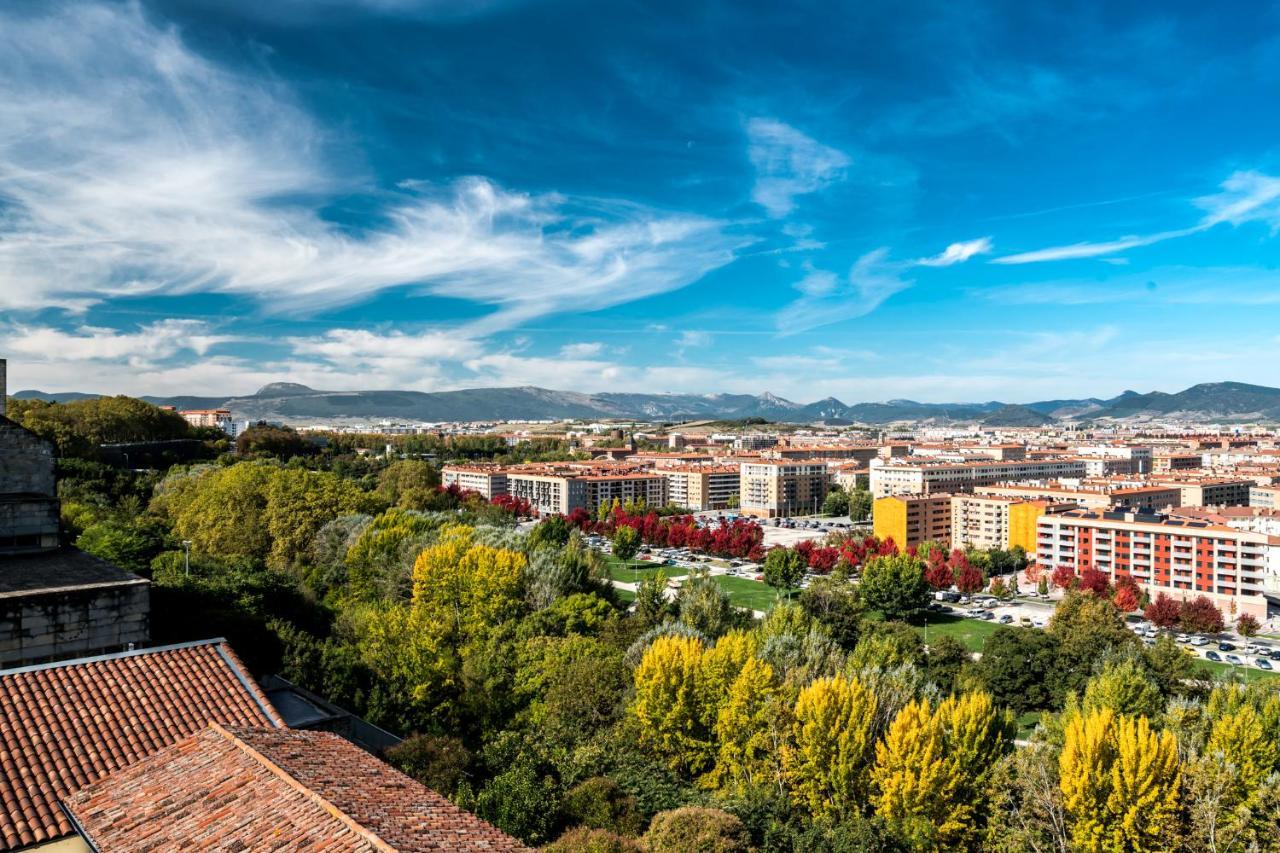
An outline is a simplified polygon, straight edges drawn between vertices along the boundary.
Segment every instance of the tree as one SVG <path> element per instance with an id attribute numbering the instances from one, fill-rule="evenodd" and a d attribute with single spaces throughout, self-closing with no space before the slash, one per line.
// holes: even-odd
<path id="1" fill-rule="evenodd" d="M 1176 739 L 1171 732 L 1156 733 L 1145 717 L 1126 717 L 1104 708 L 1085 714 L 1077 714 L 1067 723 L 1059 767 L 1065 809 L 1070 820 L 1073 844 L 1084 850 L 1153 851 L 1170 849 L 1178 823 L 1180 772 Z"/>
<path id="2" fill-rule="evenodd" d="M 554 841 L 540 848 L 543 853 L 644 853 L 643 844 L 607 830 L 578 827 L 567 831 Z"/>
<path id="3" fill-rule="evenodd" d="M 744 663 L 734 679 L 717 713 L 714 728 L 715 741 L 719 744 L 715 768 L 708 781 L 713 787 L 726 792 L 743 795 L 778 782 L 781 773 L 777 745 L 782 738 L 781 728 L 784 716 L 780 707 L 782 696 L 773 668 L 752 654 Z"/>
<path id="4" fill-rule="evenodd" d="M 875 557 L 864 564 L 859 589 L 864 601 L 869 608 L 879 610 L 887 620 L 901 620 L 913 614 L 928 603 L 929 589 L 924 577 L 924 563 L 911 555 L 900 555 Z"/>
<path id="5" fill-rule="evenodd" d="M 816 578 L 799 596 L 799 603 L 803 610 L 825 627 L 834 641 L 847 650 L 854 648 L 859 639 L 864 609 L 861 598 L 856 587 L 843 575 Z"/>
<path id="6" fill-rule="evenodd" d="M 1155 600 L 1146 606 L 1144 610 L 1144 617 L 1156 627 L 1166 629 L 1172 628 L 1179 623 L 1181 615 L 1181 603 L 1162 592 L 1157 595 Z"/>
<path id="7" fill-rule="evenodd" d="M 1074 569 L 1068 565 L 1060 565 L 1054 569 L 1051 578 L 1052 585 L 1057 588 L 1066 590 L 1072 588 L 1077 580 Z"/>
<path id="8" fill-rule="evenodd" d="M 1078 580 L 1078 588 L 1083 591 L 1090 592 L 1098 596 L 1105 596 L 1110 586 L 1109 576 L 1105 572 L 1092 568 L 1086 568 L 1080 574 Z"/>
<path id="9" fill-rule="evenodd" d="M 645 846 L 649 853 L 687 853 L 692 850 L 701 853 L 739 853 L 750 848 L 750 836 L 741 820 L 734 815 L 719 809 L 689 806 L 656 814 L 644 838 Z"/>
<path id="10" fill-rule="evenodd" d="M 614 556 L 625 562 L 633 559 L 640 549 L 640 536 L 636 529 L 628 525 L 621 525 L 615 530 L 612 541 Z"/>
<path id="11" fill-rule="evenodd" d="M 624 792 L 614 780 L 607 777 L 597 776 L 585 780 L 566 791 L 561 803 L 562 822 L 570 826 L 578 826 L 611 831 L 626 836 L 638 835 L 643 827 L 643 819 L 638 811 L 636 799 Z"/>
<path id="12" fill-rule="evenodd" d="M 387 761 L 402 772 L 431 789 L 448 797 L 452 797 L 466 776 L 472 757 L 460 738 L 455 737 L 415 734 L 385 752 Z"/>
<path id="13" fill-rule="evenodd" d="M 1084 692 L 1083 707 L 1087 712 L 1106 707 L 1119 714 L 1154 718 L 1164 711 L 1165 701 L 1159 685 L 1132 657 L 1109 661 L 1100 672 L 1088 681 Z"/>
<path id="14" fill-rule="evenodd" d="M 963 668 L 972 661 L 967 649 L 955 638 L 949 635 L 943 635 L 933 640 L 928 647 L 925 666 L 929 679 L 944 693 L 949 693 L 954 690 L 958 676 Z"/>
<path id="15" fill-rule="evenodd" d="M 830 491 L 826 497 L 822 506 L 822 514 L 829 516 L 842 516 L 848 514 L 849 508 L 849 495 L 841 488 L 837 486 Z"/>
<path id="16" fill-rule="evenodd" d="M 1112 649 L 1135 645 L 1138 639 L 1125 627 L 1124 620 L 1109 599 L 1096 597 L 1091 594 L 1072 591 L 1067 594 L 1056 609 L 1046 629 L 1059 643 L 1058 673 L 1062 681 L 1061 689 L 1065 691 L 1081 691 L 1092 673 L 1095 663 Z"/>
<path id="17" fill-rule="evenodd" d="M 925 574 L 926 581 L 931 589 L 938 590 L 946 590 L 951 588 L 956 580 L 954 570 L 942 559 L 931 559 Z"/>
<path id="18" fill-rule="evenodd" d="M 1048 595 L 1049 591 L 1049 584 L 1046 578 L 1042 577 L 1038 579 L 1037 588 L 1037 593 L 1042 596 Z"/>
<path id="19" fill-rule="evenodd" d="M 981 571 L 966 560 L 956 571 L 956 588 L 961 592 L 967 594 L 973 594 L 983 589 L 985 581 Z"/>
<path id="20" fill-rule="evenodd" d="M 440 485 L 440 476 L 437 468 L 424 460 L 407 459 L 394 461 L 379 473 L 376 491 L 390 506 L 402 505 L 402 500 L 412 493 L 433 490 Z"/>
<path id="21" fill-rule="evenodd" d="M 1012 708 L 1020 713 L 1033 710 L 1047 710 L 1053 706 L 1055 696 L 1060 693 L 1057 684 L 1058 643 L 1055 637 L 1044 631 L 1028 628 L 1002 626 L 997 628 L 985 643 L 978 670 L 998 704 Z"/>
<path id="22" fill-rule="evenodd" d="M 912 702 L 897 715 L 876 750 L 876 762 L 873 774 L 878 794 L 874 799 L 877 814 L 898 829 L 898 833 L 920 848 L 962 849 L 972 847 L 985 820 L 990 791 L 987 783 L 994 766 L 1011 745 L 1014 729 L 1012 714 L 996 710 L 989 694 L 977 692 L 946 698 L 932 711 L 926 699 Z"/>
<path id="23" fill-rule="evenodd" d="M 701 641 L 690 637 L 662 636 L 649 646 L 635 672 L 635 695 L 631 709 L 638 725 L 639 742 L 663 759 L 671 769 L 692 776 L 704 771 L 710 762 L 712 745 L 703 707 L 702 658 L 704 647 Z"/>
<path id="24" fill-rule="evenodd" d="M 1183 631 L 1208 634 L 1214 634 L 1222 632 L 1224 628 L 1224 619 L 1221 611 L 1205 596 L 1199 596 L 1193 600 L 1186 600 L 1182 604 L 1179 620 L 1179 625 Z"/>
<path id="25" fill-rule="evenodd" d="M 532 845 L 548 840 L 557 814 L 554 783 L 550 777 L 541 776 L 529 761 L 521 760 L 491 779 L 475 798 L 475 813 L 510 834 Z"/>
<path id="26" fill-rule="evenodd" d="M 801 690 L 796 702 L 790 742 L 782 747 L 782 762 L 793 800 L 816 818 L 838 819 L 856 812 L 869 794 L 869 773 L 875 738 L 876 697 L 858 680 L 837 676 L 817 679 Z"/>
<path id="27" fill-rule="evenodd" d="M 849 494 L 849 515 L 852 521 L 859 522 L 867 520 L 871 515 L 873 500 L 870 491 L 863 489 L 856 489 Z"/>
<path id="28" fill-rule="evenodd" d="M 1122 585 L 1117 588 L 1112 602 L 1121 613 L 1129 613 L 1138 609 L 1139 605 L 1139 595 L 1136 587 L 1132 585 Z"/>
<path id="29" fill-rule="evenodd" d="M 1237 620 L 1237 630 L 1241 636 L 1248 638 L 1256 636 L 1260 629 L 1260 625 L 1256 617 L 1251 614 L 1245 614 L 1241 615 Z"/>
<path id="30" fill-rule="evenodd" d="M 314 454 L 318 448 L 290 427 L 269 425 L 264 422 L 259 422 L 240 433 L 236 439 L 236 453 L 241 456 L 269 456 L 284 460 Z"/>
<path id="31" fill-rule="evenodd" d="M 556 514 L 545 518 L 537 524 L 529 534 L 527 544 L 530 551 L 546 548 L 562 548 L 568 543 L 572 529 L 564 515 Z"/>
<path id="32" fill-rule="evenodd" d="M 716 583 L 705 569 L 693 570 L 680 587 L 675 604 L 681 622 L 711 638 L 719 636 L 732 627 L 739 620 L 726 591 Z"/>
<path id="33" fill-rule="evenodd" d="M 765 583 L 775 588 L 780 596 L 783 591 L 789 591 L 797 586 L 804 576 L 806 565 L 804 558 L 796 550 L 778 547 L 770 550 L 767 554 L 764 562 L 763 573 Z"/>

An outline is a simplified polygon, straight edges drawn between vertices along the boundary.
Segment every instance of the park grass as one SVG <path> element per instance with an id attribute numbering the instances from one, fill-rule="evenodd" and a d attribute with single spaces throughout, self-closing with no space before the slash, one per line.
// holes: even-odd
<path id="1" fill-rule="evenodd" d="M 730 601 L 735 606 L 766 612 L 772 609 L 778 601 L 777 591 L 761 582 L 727 575 L 714 575 L 711 579 L 729 595 Z"/>
<path id="2" fill-rule="evenodd" d="M 664 573 L 668 579 L 686 576 L 687 569 L 675 566 L 662 566 L 642 561 L 625 562 L 612 555 L 602 555 L 606 564 L 608 575 L 611 580 L 630 582 L 646 579 L 654 576 L 660 571 Z"/>
<path id="3" fill-rule="evenodd" d="M 629 604 L 635 601 L 636 593 L 630 590 L 614 587 L 614 593 L 618 600 L 624 603 Z"/>
<path id="4" fill-rule="evenodd" d="M 910 624 L 931 642 L 941 636 L 952 636 L 969 652 L 981 652 L 987 639 L 1000 625 L 996 622 L 964 617 L 952 614 L 918 613 L 910 620 Z M 927 617 L 927 633 L 925 620 Z"/>
<path id="5" fill-rule="evenodd" d="M 1233 666 L 1225 662 L 1218 662 L 1210 661 L 1199 658 L 1196 662 L 1196 669 L 1207 676 L 1222 678 L 1220 677 L 1229 676 L 1233 668 L 1243 681 L 1251 681 L 1263 679 L 1275 679 L 1280 678 L 1280 672 L 1276 671 L 1267 672 L 1251 665 Z"/>
<path id="6" fill-rule="evenodd" d="M 1017 729 L 1016 739 L 1021 740 L 1028 740 L 1040 723 L 1041 717 L 1041 712 L 1037 711 L 1030 711 L 1019 715 L 1016 719 Z"/>

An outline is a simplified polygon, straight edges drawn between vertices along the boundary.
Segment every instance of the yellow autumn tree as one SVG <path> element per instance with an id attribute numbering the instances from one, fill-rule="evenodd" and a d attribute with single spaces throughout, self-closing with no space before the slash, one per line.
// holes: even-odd
<path id="1" fill-rule="evenodd" d="M 515 616 L 519 612 L 526 557 L 518 552 L 474 543 L 472 529 L 461 524 L 441 529 L 437 543 L 421 552 L 414 565 L 412 603 L 417 615 L 441 631 L 450 633 L 456 642 L 464 642 L 490 627 Z"/>
<path id="2" fill-rule="evenodd" d="M 837 676 L 817 679 L 801 690 L 796 702 L 790 742 L 782 750 L 783 767 L 795 801 L 809 810 L 814 817 L 838 819 L 856 810 L 866 801 L 869 790 L 869 772 L 873 751 L 873 730 L 876 708 L 875 696 L 857 679 Z"/>
<path id="3" fill-rule="evenodd" d="M 1176 739 L 1172 733 L 1153 731 L 1147 718 L 1116 715 L 1110 708 L 1099 708 L 1089 713 L 1074 715 L 1067 725 L 1059 769 L 1065 809 L 1070 820 L 1072 841 L 1084 851 L 1128 851 L 1139 853 L 1168 849 L 1178 826 L 1178 797 L 1181 775 Z"/>
<path id="4" fill-rule="evenodd" d="M 758 786 L 775 784 L 779 779 L 778 749 L 784 734 L 781 728 L 785 722 L 781 707 L 782 695 L 773 668 L 754 656 L 747 659 L 729 689 L 727 697 L 718 712 L 713 731 L 718 747 L 715 769 L 703 780 L 710 787 L 740 795 Z"/>
<path id="5" fill-rule="evenodd" d="M 712 755 L 711 734 L 707 727 L 702 703 L 703 643 L 696 638 L 680 636 L 663 636 L 654 641 L 645 652 L 634 674 L 635 696 L 630 709 L 636 721 L 641 745 L 661 756 L 671 769 L 692 776 L 706 770 Z"/>
<path id="6" fill-rule="evenodd" d="M 985 823 L 989 793 L 987 783 L 996 761 L 1010 747 L 1014 725 L 1010 714 L 996 709 L 989 693 L 973 692 L 948 698 L 932 710 L 926 700 L 913 701 L 897 715 L 877 748 L 874 772 L 876 812 L 920 849 L 953 849 L 971 847 Z"/>
<path id="7" fill-rule="evenodd" d="M 1232 766 L 1242 781 L 1255 784 L 1271 772 L 1277 762 L 1277 744 L 1266 736 L 1261 716 L 1252 706 L 1245 704 L 1233 712 L 1224 714 L 1214 721 L 1204 752 L 1206 756 Z"/>
<path id="8" fill-rule="evenodd" d="M 714 726 L 720 709 L 728 698 L 732 687 L 749 660 L 753 659 L 759 647 L 759 642 L 754 634 L 739 630 L 727 632 L 716 641 L 715 645 L 705 651 L 702 657 L 702 675 L 700 683 L 700 698 L 705 716 L 705 723 L 709 728 Z"/>

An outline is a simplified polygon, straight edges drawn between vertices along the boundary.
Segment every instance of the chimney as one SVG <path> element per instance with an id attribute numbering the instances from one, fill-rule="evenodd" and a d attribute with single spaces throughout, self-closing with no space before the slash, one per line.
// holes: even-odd
<path id="1" fill-rule="evenodd" d="M 6 377 L 7 363 L 6 359 L 0 358 L 0 417 L 6 416 L 7 406 L 7 386 Z"/>

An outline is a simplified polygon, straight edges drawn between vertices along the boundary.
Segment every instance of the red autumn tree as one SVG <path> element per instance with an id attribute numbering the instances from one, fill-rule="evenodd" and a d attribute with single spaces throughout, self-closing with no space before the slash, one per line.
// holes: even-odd
<path id="1" fill-rule="evenodd" d="M 1129 613 L 1135 611 L 1139 608 L 1140 599 L 1136 587 L 1132 585 L 1123 585 L 1118 587 L 1113 598 L 1113 602 L 1117 609 L 1124 613 Z"/>
<path id="2" fill-rule="evenodd" d="M 1079 575 L 1079 588 L 1092 593 L 1097 596 L 1101 597 L 1106 595 L 1110 585 L 1109 577 L 1105 572 L 1092 568 L 1087 568 Z"/>
<path id="3" fill-rule="evenodd" d="M 980 591 L 985 586 L 985 580 L 981 571 L 966 561 L 964 566 L 955 574 L 955 580 L 956 588 L 963 593 L 970 594 Z"/>
<path id="4" fill-rule="evenodd" d="M 925 579 L 931 588 L 937 590 L 949 589 L 955 581 L 955 577 L 951 568 L 942 559 L 931 562 L 925 574 Z"/>
<path id="5" fill-rule="evenodd" d="M 1060 565 L 1052 572 L 1051 581 L 1054 586 L 1061 589 L 1067 589 L 1072 587 L 1077 579 L 1073 567 L 1066 565 Z"/>
<path id="6" fill-rule="evenodd" d="M 1180 603 L 1164 593 L 1160 593 L 1155 600 L 1148 604 L 1144 611 L 1144 617 L 1155 626 L 1161 628 L 1171 628 L 1178 624 L 1180 620 L 1182 607 Z"/>
<path id="7" fill-rule="evenodd" d="M 1221 632 L 1225 626 L 1222 613 L 1206 596 L 1200 596 L 1193 600 L 1183 602 L 1179 620 L 1179 625 L 1184 631 L 1191 632 L 1212 634 Z"/>
<path id="8" fill-rule="evenodd" d="M 1238 619 L 1236 624 L 1237 630 L 1241 636 L 1248 638 L 1256 636 L 1260 627 L 1259 621 L 1251 614 L 1243 614 Z"/>

